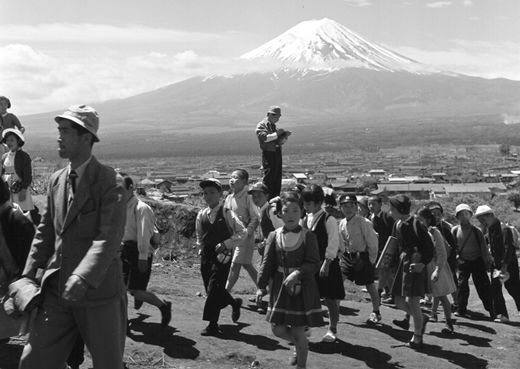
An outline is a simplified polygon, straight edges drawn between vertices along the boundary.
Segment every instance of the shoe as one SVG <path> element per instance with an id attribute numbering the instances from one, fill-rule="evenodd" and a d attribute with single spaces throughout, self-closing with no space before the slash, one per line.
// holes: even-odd
<path id="1" fill-rule="evenodd" d="M 445 326 L 441 331 L 441 333 L 446 334 L 451 334 L 454 332 L 453 319 L 448 319 L 446 322 Z"/>
<path id="2" fill-rule="evenodd" d="M 289 360 L 289 364 L 292 366 L 296 366 L 297 364 L 297 354 L 295 349 L 293 352 L 293 354 Z"/>
<path id="3" fill-rule="evenodd" d="M 420 299 L 420 305 L 431 306 L 432 304 L 432 300 L 426 297 L 422 299 Z"/>
<path id="4" fill-rule="evenodd" d="M 139 310 L 142 306 L 144 302 L 141 300 L 134 298 L 134 308 L 135 310 Z"/>
<path id="5" fill-rule="evenodd" d="M 324 318 L 329 318 L 329 311 L 327 310 L 322 310 L 322 314 Z"/>
<path id="6" fill-rule="evenodd" d="M 328 330 L 326 334 L 323 336 L 322 341 L 323 342 L 327 343 L 331 343 L 335 342 L 337 338 L 337 334 L 334 333 L 330 330 Z"/>
<path id="7" fill-rule="evenodd" d="M 235 298 L 235 306 L 233 306 L 232 316 L 232 320 L 233 322 L 237 322 L 239 320 L 241 312 L 242 300 L 241 298 Z"/>
<path id="8" fill-rule="evenodd" d="M 378 313 L 373 312 L 369 317 L 366 322 L 368 324 L 375 324 L 380 323 L 382 319 L 381 314 L 376 314 Z"/>
<path id="9" fill-rule="evenodd" d="M 466 317 L 466 313 L 458 312 L 460 311 L 455 311 L 454 314 L 455 316 L 464 318 Z"/>
<path id="10" fill-rule="evenodd" d="M 454 303 L 451 306 L 451 312 L 454 313 L 458 311 L 458 306 L 459 308 L 458 304 Z"/>
<path id="11" fill-rule="evenodd" d="M 219 328 L 218 325 L 214 326 L 208 325 L 207 327 L 202 330 L 200 334 L 203 336 L 218 336 L 222 335 L 222 333 Z"/>
<path id="12" fill-rule="evenodd" d="M 367 288 L 365 287 L 360 290 L 363 292 L 368 292 Z"/>
<path id="13" fill-rule="evenodd" d="M 428 316 L 424 314 L 423 315 L 423 319 L 421 331 L 421 336 L 423 336 L 425 332 L 426 326 L 428 324 L 429 320 L 429 316 Z"/>
<path id="14" fill-rule="evenodd" d="M 405 346 L 414 349 L 418 349 L 423 347 L 423 341 L 422 336 L 416 336 L 419 337 L 420 338 L 419 342 L 414 342 L 413 339 L 405 344 Z M 414 335 L 415 338 L 416 335 Z"/>
<path id="15" fill-rule="evenodd" d="M 162 316 L 161 322 L 161 326 L 164 327 L 168 326 L 171 320 L 171 302 L 164 300 L 164 305 L 159 308 L 161 312 Z"/>
<path id="16" fill-rule="evenodd" d="M 257 307 L 257 312 L 260 314 L 264 315 L 266 314 L 266 310 L 262 307 Z"/>
<path id="17" fill-rule="evenodd" d="M 383 298 L 380 300 L 382 304 L 391 305 L 395 304 L 394 303 L 394 298 L 392 296 L 388 296 L 390 297 Z"/>
<path id="18" fill-rule="evenodd" d="M 406 319 L 406 318 L 402 320 L 392 320 L 393 324 L 405 330 L 409 330 L 410 326 L 410 324 L 409 319 Z"/>
<path id="19" fill-rule="evenodd" d="M 436 312 L 431 312 L 430 314 L 429 321 L 432 322 L 436 322 L 434 323 L 438 322 L 438 313 Z"/>
<path id="20" fill-rule="evenodd" d="M 250 297 L 249 296 L 248 301 L 252 303 L 256 303 L 256 296 L 254 297 Z"/>
<path id="21" fill-rule="evenodd" d="M 508 317 L 502 314 L 498 314 L 494 320 L 494 322 L 499 323 L 509 323 L 510 321 Z"/>

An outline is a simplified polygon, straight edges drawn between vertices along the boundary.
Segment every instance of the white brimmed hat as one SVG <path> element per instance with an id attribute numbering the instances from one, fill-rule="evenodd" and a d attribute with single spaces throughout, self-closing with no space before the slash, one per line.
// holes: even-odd
<path id="1" fill-rule="evenodd" d="M 457 216 L 460 211 L 465 211 L 463 210 L 469 211 L 473 216 L 473 212 L 470 206 L 466 204 L 458 204 L 455 210 L 455 216 Z"/>
<path id="2" fill-rule="evenodd" d="M 23 135 L 18 129 L 14 128 L 6 128 L 2 133 L 2 138 L 1 142 L 4 143 L 5 143 L 6 136 L 10 133 L 12 133 L 16 135 L 19 139 L 25 143 L 25 140 Z"/>
<path id="3" fill-rule="evenodd" d="M 482 215 L 489 214 L 494 214 L 494 212 L 489 206 L 485 205 L 482 205 L 478 207 L 476 211 L 475 216 L 478 217 Z"/>
<path id="4" fill-rule="evenodd" d="M 94 141 L 99 143 L 99 138 L 97 134 L 99 127 L 99 116 L 96 110 L 91 107 L 87 105 L 72 105 L 62 114 L 57 116 L 54 118 L 57 123 L 59 123 L 61 119 L 66 119 L 71 121 L 83 127 L 94 136 Z"/>

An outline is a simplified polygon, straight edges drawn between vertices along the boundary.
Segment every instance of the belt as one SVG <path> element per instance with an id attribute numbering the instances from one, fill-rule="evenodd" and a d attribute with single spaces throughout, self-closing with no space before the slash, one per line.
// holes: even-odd
<path id="1" fill-rule="evenodd" d="M 285 268 L 281 266 L 278 266 L 278 272 L 285 273 L 287 270 L 289 274 L 290 273 L 291 273 L 299 269 L 297 268 Z"/>

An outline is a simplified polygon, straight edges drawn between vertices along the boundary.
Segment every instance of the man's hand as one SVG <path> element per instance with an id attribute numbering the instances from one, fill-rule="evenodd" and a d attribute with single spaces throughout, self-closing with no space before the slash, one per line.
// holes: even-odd
<path id="1" fill-rule="evenodd" d="M 73 274 L 68 279 L 65 285 L 65 289 L 62 296 L 66 301 L 74 302 L 82 299 L 85 295 L 88 289 L 88 285 L 82 278 L 78 276 Z"/>
<path id="2" fill-rule="evenodd" d="M 328 277 L 329 271 L 330 260 L 328 259 L 326 259 L 323 263 L 321 267 L 319 272 L 319 276 L 323 278 L 324 277 Z"/>
<path id="3" fill-rule="evenodd" d="M 138 263 L 138 269 L 140 273 L 143 273 L 147 271 L 148 267 L 148 261 L 146 260 L 139 260 Z"/>

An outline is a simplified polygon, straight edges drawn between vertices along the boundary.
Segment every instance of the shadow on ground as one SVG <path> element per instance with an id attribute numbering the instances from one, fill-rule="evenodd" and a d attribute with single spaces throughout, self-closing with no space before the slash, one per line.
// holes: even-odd
<path id="1" fill-rule="evenodd" d="M 189 359 L 193 360 L 198 358 L 200 353 L 195 347 L 196 342 L 181 336 L 176 336 L 175 333 L 179 331 L 171 327 L 161 327 L 161 325 L 156 323 L 148 323 L 144 321 L 151 316 L 144 314 L 138 314 L 138 317 L 129 320 L 129 329 L 126 336 L 135 341 L 155 346 L 163 347 L 166 355 L 172 358 L 183 359 Z"/>

